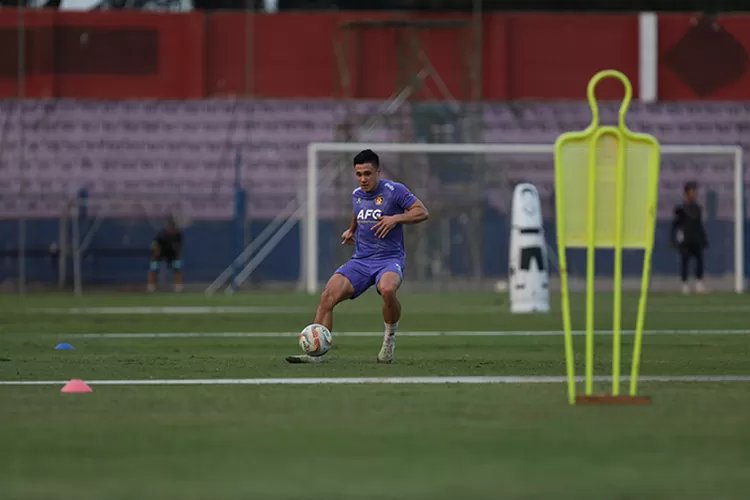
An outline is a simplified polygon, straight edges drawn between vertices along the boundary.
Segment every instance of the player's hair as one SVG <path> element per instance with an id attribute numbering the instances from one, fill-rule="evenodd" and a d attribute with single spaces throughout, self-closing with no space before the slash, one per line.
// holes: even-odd
<path id="1" fill-rule="evenodd" d="M 377 169 L 379 169 L 379 157 L 375 152 L 370 149 L 367 149 L 360 152 L 354 157 L 353 162 L 353 166 L 359 164 L 364 164 L 368 163 L 372 165 Z"/>
<path id="2" fill-rule="evenodd" d="M 686 193 L 691 190 L 697 190 L 698 185 L 696 181 L 689 181 L 684 184 L 684 192 Z"/>

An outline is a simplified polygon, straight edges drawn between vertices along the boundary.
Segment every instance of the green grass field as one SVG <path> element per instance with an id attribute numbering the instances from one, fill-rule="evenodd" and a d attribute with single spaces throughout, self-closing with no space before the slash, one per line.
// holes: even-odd
<path id="1" fill-rule="evenodd" d="M 282 358 L 298 349 L 291 334 L 310 322 L 317 298 L 291 294 L 243 294 L 232 296 L 90 293 L 83 297 L 54 294 L 0 296 L 0 381 L 55 381 L 40 385 L 0 385 L 0 499 L 235 499 L 745 498 L 750 484 L 750 381 L 642 381 L 641 393 L 654 397 L 650 407 L 570 407 L 563 383 L 255 385 L 247 384 L 198 385 L 190 379 L 322 379 L 348 377 L 562 376 L 564 368 L 559 308 L 547 315 L 510 316 L 504 296 L 488 294 L 403 295 L 402 333 L 414 335 L 399 338 L 396 363 L 387 367 L 375 363 L 382 323 L 379 299 L 374 292 L 338 307 L 334 332 L 335 345 L 328 362 L 317 365 L 287 365 Z M 650 298 L 641 374 L 645 376 L 750 376 L 750 303 L 745 296 L 715 294 L 702 297 L 655 294 Z M 597 341 L 597 374 L 608 375 L 612 338 L 602 333 Z M 79 377 L 91 382 L 94 394 L 60 394 L 61 381 Z M 598 299 L 597 328 L 607 329 L 611 320 L 608 295 Z M 624 328 L 632 328 L 636 296 L 626 296 Z M 574 327 L 582 326 L 582 299 L 576 298 Z M 155 381 L 182 380 L 183 384 L 136 385 L 127 381 Z M 57 342 L 73 343 L 74 351 L 54 351 Z M 521 332 L 515 335 L 480 335 L 475 332 Z M 624 336 L 624 353 L 629 354 L 632 336 Z M 582 337 L 576 337 L 578 360 L 582 359 Z M 120 381 L 116 386 L 96 381 Z"/>

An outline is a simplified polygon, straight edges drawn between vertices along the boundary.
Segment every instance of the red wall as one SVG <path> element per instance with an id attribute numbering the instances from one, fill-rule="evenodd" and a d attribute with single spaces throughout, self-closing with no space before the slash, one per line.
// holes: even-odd
<path id="1" fill-rule="evenodd" d="M 88 12 L 26 11 L 26 67 L 27 78 L 25 92 L 28 97 L 68 97 L 113 98 L 147 97 L 154 98 L 199 98 L 205 96 L 205 17 L 199 13 L 169 15 L 129 12 Z M 1 11 L 0 18 L 0 56 L 3 69 L 0 79 L 0 95 L 8 97 L 18 95 L 17 65 L 17 15 L 11 11 Z"/>
<path id="2" fill-rule="evenodd" d="M 480 86 L 473 85 L 471 51 L 476 46 L 470 16 L 378 13 L 303 13 L 267 14 L 222 13 L 158 14 L 138 12 L 97 12 L 77 13 L 35 10 L 26 12 L 26 96 L 31 97 L 120 98 L 166 98 L 183 99 L 238 95 L 274 98 L 317 98 L 348 97 L 385 99 L 398 89 L 417 63 L 404 55 L 405 33 L 391 27 L 359 30 L 357 35 L 340 27 L 351 20 L 397 19 L 436 19 L 465 21 L 466 25 L 452 30 L 432 28 L 414 34 L 451 94 L 460 99 L 581 99 L 590 76 L 600 68 L 622 69 L 638 89 L 638 19 L 636 15 L 572 15 L 486 13 L 482 19 L 481 58 L 475 62 L 481 67 Z M 662 99 L 696 99 L 694 92 L 660 59 L 690 27 L 690 15 L 662 15 L 659 19 L 659 92 Z M 4 9 L 0 13 L 0 98 L 17 96 L 17 13 Z M 750 15 L 721 17 L 720 24 L 750 52 Z M 750 75 L 744 73 L 740 79 L 702 98 L 750 100 Z M 415 97 L 422 99 L 441 98 L 440 84 L 428 78 Z M 601 97 L 618 97 L 622 92 L 615 85 L 601 89 Z M 348 71 L 351 85 L 342 86 L 341 69 Z M 472 94 L 473 88 L 481 88 L 481 95 Z M 334 46 L 342 47 L 337 57 Z"/>
<path id="3" fill-rule="evenodd" d="M 575 15 L 512 15 L 492 14 L 487 17 L 487 33 L 485 37 L 486 56 L 484 62 L 485 99 L 519 99 L 584 98 L 587 84 L 592 75 L 602 69 L 618 69 L 628 75 L 636 90 L 638 86 L 638 16 L 599 15 L 595 16 Z M 601 97 L 609 98 L 622 95 L 619 88 L 606 86 L 601 93 Z"/>

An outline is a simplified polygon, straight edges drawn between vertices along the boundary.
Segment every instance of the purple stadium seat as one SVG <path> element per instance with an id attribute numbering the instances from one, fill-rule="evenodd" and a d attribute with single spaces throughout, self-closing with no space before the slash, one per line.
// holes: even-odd
<path id="1" fill-rule="evenodd" d="M 240 101 L 219 99 L 202 101 L 148 101 L 100 102 L 67 100 L 24 103 L 25 131 L 21 135 L 18 122 L 18 104 L 10 101 L 0 102 L 4 132 L 0 157 L 0 197 L 8 199 L 21 188 L 22 178 L 26 189 L 52 201 L 68 199 L 79 188 L 85 186 L 96 196 L 139 196 L 158 200 L 158 194 L 173 188 L 183 194 L 195 218 L 214 218 L 231 215 L 235 157 L 241 153 L 243 183 L 253 193 L 250 202 L 253 217 L 270 217 L 296 195 L 304 183 L 307 144 L 312 141 L 330 141 L 348 134 L 367 142 L 408 141 L 426 132 L 415 118 L 422 106 L 409 103 L 382 119 L 369 131 L 345 125 L 348 121 L 359 124 L 384 109 L 384 102 L 364 101 L 349 103 L 330 101 Z M 643 104 L 634 102 L 627 121 L 633 130 L 654 133 L 662 142 L 689 144 L 750 144 L 750 103 L 676 103 Z M 561 132 L 582 129 L 590 123 L 590 111 L 584 102 L 528 103 L 484 103 L 481 107 L 482 141 L 490 143 L 552 143 Z M 517 159 L 508 175 L 515 179 L 528 178 L 545 189 L 551 189 L 551 165 L 527 159 Z M 663 169 L 663 190 L 679 189 L 682 175 L 691 172 L 714 178 L 726 170 L 723 166 L 700 168 L 691 160 L 687 166 Z M 62 201 L 34 203 L 37 216 L 62 209 Z M 615 119 L 620 102 L 605 102 L 601 107 L 603 121 Z M 441 126 L 438 133 L 460 138 L 462 121 Z M 0 210 L 8 215 L 22 205 L 7 203 Z M 22 136 L 24 140 L 24 169 L 18 170 Z M 131 210 L 133 206 L 122 202 L 121 210 Z M 226 195 L 226 199 L 204 199 Z"/>

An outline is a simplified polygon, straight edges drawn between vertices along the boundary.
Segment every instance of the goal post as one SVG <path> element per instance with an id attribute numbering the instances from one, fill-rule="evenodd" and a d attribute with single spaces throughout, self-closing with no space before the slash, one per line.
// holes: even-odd
<path id="1" fill-rule="evenodd" d="M 518 162 L 519 158 L 529 157 L 548 165 L 549 179 L 553 180 L 553 144 L 415 143 L 316 142 L 315 142 L 311 142 L 307 149 L 307 168 L 305 212 L 301 219 L 302 229 L 300 263 L 302 288 L 312 294 L 319 290 L 320 282 L 319 269 L 320 191 L 331 184 L 341 166 L 335 166 L 321 173 L 330 164 L 322 159 L 323 155 L 337 155 L 349 168 L 352 155 L 364 149 L 372 149 L 378 154 L 429 155 L 464 155 L 471 157 L 494 155 Z M 680 164 L 684 158 L 721 158 L 718 168 L 724 170 L 731 169 L 731 177 L 731 198 L 730 216 L 732 221 L 732 244 L 733 258 L 725 257 L 733 262 L 732 275 L 732 289 L 738 293 L 744 292 L 744 215 L 743 190 L 744 186 L 743 151 L 740 146 L 728 145 L 661 145 L 662 166 L 665 158 L 673 158 L 673 163 Z M 348 192 L 355 187 L 352 180 Z M 342 199 L 335 203 L 349 203 Z M 421 195 L 418 189 L 414 191 L 417 196 Z M 551 211 L 545 216 L 552 217 Z"/>

